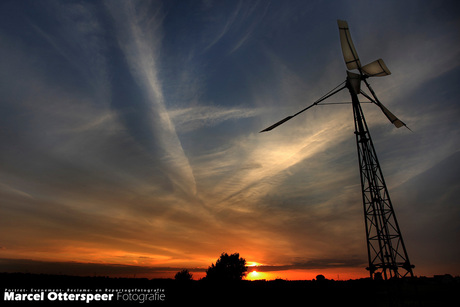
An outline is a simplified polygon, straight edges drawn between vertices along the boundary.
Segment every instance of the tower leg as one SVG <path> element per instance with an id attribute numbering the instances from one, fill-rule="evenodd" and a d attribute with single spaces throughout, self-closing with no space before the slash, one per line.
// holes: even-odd
<path id="1" fill-rule="evenodd" d="M 413 277 L 413 266 L 410 262 L 396 217 L 372 141 L 361 107 L 358 97 L 348 78 L 347 81 L 347 86 L 350 92 L 352 99 L 359 164 L 364 212 L 368 257 L 369 265 L 368 269 L 372 279 L 381 278 L 385 279 L 409 276 Z"/>

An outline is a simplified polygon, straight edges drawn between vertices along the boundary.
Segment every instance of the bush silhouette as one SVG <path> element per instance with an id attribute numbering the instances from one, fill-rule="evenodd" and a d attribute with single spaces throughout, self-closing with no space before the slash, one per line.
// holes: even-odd
<path id="1" fill-rule="evenodd" d="M 176 273 L 174 278 L 176 279 L 174 280 L 178 280 L 182 281 L 187 280 L 192 280 L 193 274 L 190 273 L 187 269 L 183 269 L 182 271 Z"/>
<path id="2" fill-rule="evenodd" d="M 317 281 L 325 281 L 326 279 L 324 275 L 320 274 L 321 275 L 317 275 L 316 278 Z"/>
<path id="3" fill-rule="evenodd" d="M 236 253 L 229 255 L 226 253 L 222 253 L 219 259 L 217 260 L 215 265 L 213 264 L 207 269 L 206 274 L 206 279 L 214 281 L 238 281 L 242 279 L 245 275 L 247 270 L 246 263 L 245 259 L 239 257 L 239 253 Z"/>

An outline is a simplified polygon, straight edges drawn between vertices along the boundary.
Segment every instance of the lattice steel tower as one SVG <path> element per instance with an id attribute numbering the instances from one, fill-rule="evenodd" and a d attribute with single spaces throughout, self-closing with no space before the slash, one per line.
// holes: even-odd
<path id="1" fill-rule="evenodd" d="M 408 274 L 413 277 L 412 266 L 409 259 L 388 191 L 372 140 L 357 95 L 349 84 L 348 87 L 352 97 L 352 101 L 355 125 L 355 131 L 358 154 L 365 222 L 369 265 L 368 269 L 372 278 L 377 274 L 382 274 L 384 279 L 395 277 L 403 277 Z M 399 267 L 405 270 L 400 272 Z"/>
<path id="2" fill-rule="evenodd" d="M 261 131 L 262 132 L 271 130 L 346 88 L 350 91 L 352 101 L 355 129 L 362 193 L 369 265 L 367 268 L 372 279 L 381 278 L 386 279 L 413 276 L 413 266 L 410 262 L 389 194 L 370 134 L 364 116 L 358 96 L 360 94 L 379 107 L 388 119 L 398 128 L 406 125 L 388 110 L 379 100 L 367 80 L 370 77 L 379 77 L 391 74 L 382 59 L 377 60 L 366 65 L 362 66 L 352 41 L 347 22 L 338 20 L 342 52 L 348 70 L 356 70 L 360 73 L 347 72 L 347 80 L 309 106 Z M 370 95 L 360 89 L 362 81 L 370 91 Z"/>

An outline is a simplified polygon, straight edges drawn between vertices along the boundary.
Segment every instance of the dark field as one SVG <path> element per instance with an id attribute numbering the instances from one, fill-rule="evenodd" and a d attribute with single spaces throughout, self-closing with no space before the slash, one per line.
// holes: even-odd
<path id="1" fill-rule="evenodd" d="M 141 306 L 182 306 L 188 304 L 201 304 L 216 306 L 220 305 L 261 306 L 265 305 L 296 306 L 338 306 L 342 305 L 367 306 L 448 306 L 457 301 L 460 290 L 460 279 L 449 276 L 442 276 L 431 278 L 420 278 L 385 281 L 373 281 L 365 279 L 344 281 L 287 281 L 283 280 L 265 281 L 244 281 L 233 283 L 212 283 L 204 281 L 178 281 L 170 279 L 140 279 L 93 277 L 82 277 L 55 275 L 18 274 L 0 273 L 0 281 L 2 292 L 2 305 L 15 306 L 38 306 L 41 301 L 28 300 L 20 302 L 9 299 L 5 305 L 6 293 L 33 294 L 39 297 L 42 292 L 46 306 L 75 306 L 79 305 L 90 306 L 128 305 Z M 111 300 L 101 300 L 103 294 L 113 294 Z M 84 301 L 89 294 L 94 295 L 89 302 Z M 58 298 L 57 293 L 64 295 L 74 294 L 70 296 Z M 51 298 L 46 296 L 52 292 Z M 95 297 L 99 293 L 99 300 Z"/>

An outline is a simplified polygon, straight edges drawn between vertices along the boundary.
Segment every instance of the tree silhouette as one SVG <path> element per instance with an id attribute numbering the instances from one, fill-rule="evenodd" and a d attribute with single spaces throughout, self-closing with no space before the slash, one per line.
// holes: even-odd
<path id="1" fill-rule="evenodd" d="M 183 269 L 182 271 L 176 273 L 174 278 L 176 279 L 174 280 L 178 280 L 182 281 L 187 280 L 192 280 L 193 274 L 190 273 L 187 269 Z"/>
<path id="2" fill-rule="evenodd" d="M 238 281 L 242 279 L 245 275 L 247 270 L 246 263 L 245 259 L 239 257 L 239 253 L 236 253 L 229 255 L 226 253 L 222 253 L 219 259 L 217 260 L 215 265 L 213 264 L 207 269 L 206 274 L 206 279 L 216 281 Z"/>
<path id="3" fill-rule="evenodd" d="M 325 281 L 326 279 L 324 275 L 320 274 L 321 275 L 317 275 L 316 278 L 317 281 Z"/>

